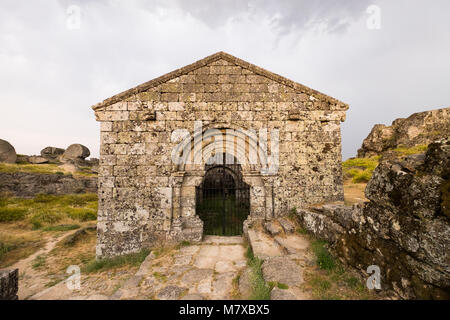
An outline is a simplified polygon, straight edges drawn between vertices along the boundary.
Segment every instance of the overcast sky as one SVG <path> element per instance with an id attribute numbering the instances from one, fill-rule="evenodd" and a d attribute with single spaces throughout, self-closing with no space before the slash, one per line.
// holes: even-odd
<path id="1" fill-rule="evenodd" d="M 99 156 L 99 126 L 90 107 L 106 98 L 219 51 L 224 51 L 257 65 L 332 96 L 351 105 L 342 128 L 344 159 L 353 156 L 375 123 L 390 124 L 394 119 L 418 112 L 450 105 L 450 0 L 417 1 L 413 0 L 339 0 L 243 1 L 239 0 L 107 1 L 42 1 L 0 0 L 0 139 L 9 140 L 21 154 L 37 154 L 46 146 L 66 147 L 72 143 L 81 143 L 90 148 L 92 156 Z M 78 25 L 77 7 L 81 11 Z M 378 21 L 377 8 L 381 11 Z"/>

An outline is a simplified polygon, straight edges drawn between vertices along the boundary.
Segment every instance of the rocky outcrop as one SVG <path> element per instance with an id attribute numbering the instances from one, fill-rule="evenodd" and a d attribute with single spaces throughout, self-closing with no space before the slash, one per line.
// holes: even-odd
<path id="1" fill-rule="evenodd" d="M 364 141 L 361 148 L 358 151 L 358 157 L 369 157 L 379 155 L 389 150 L 402 146 L 410 147 L 418 145 L 427 145 L 435 140 L 450 136 L 450 108 L 445 108 L 424 112 L 416 113 L 405 119 L 401 118 L 394 121 L 391 126 L 386 126 L 382 124 L 375 125 L 368 137 Z"/>
<path id="2" fill-rule="evenodd" d="M 42 157 L 52 162 L 56 162 L 59 161 L 59 157 L 65 152 L 65 149 L 53 147 L 47 147 L 43 149 L 42 149 L 40 153 L 41 157 Z"/>
<path id="3" fill-rule="evenodd" d="M 0 162 L 11 163 L 15 163 L 17 158 L 16 152 L 13 146 L 8 142 L 4 140 L 0 139 Z"/>
<path id="4" fill-rule="evenodd" d="M 382 279 L 382 288 L 394 290 L 403 299 L 450 299 L 450 220 L 448 200 L 450 169 L 450 140 L 446 139 L 430 144 L 426 156 L 411 156 L 402 161 L 383 161 L 375 170 L 372 178 L 366 187 L 366 197 L 371 201 L 351 207 L 340 205 L 325 205 L 319 208 L 300 210 L 298 214 L 301 224 L 308 230 L 320 238 L 325 239 L 330 243 L 330 251 L 344 263 L 357 269 L 364 273 L 370 265 L 380 266 Z"/>
<path id="5" fill-rule="evenodd" d="M 28 162 L 34 164 L 41 164 L 48 163 L 49 161 L 49 160 L 43 157 L 37 156 L 32 156 L 28 157 Z"/>
<path id="6" fill-rule="evenodd" d="M 78 160 L 83 160 L 89 156 L 90 152 L 88 148 L 80 144 L 72 144 L 66 149 L 61 158 L 62 161 L 67 160 L 77 161 Z"/>
<path id="7" fill-rule="evenodd" d="M 4 270 L 0 271 L 0 300 L 18 300 L 18 285 L 19 277 L 18 268 L 13 270 Z"/>
<path id="8" fill-rule="evenodd" d="M 47 194 L 58 195 L 80 193 L 97 193 L 97 177 L 73 177 L 72 175 L 46 174 L 39 174 L 31 173 L 17 172 L 15 173 L 0 173 L 0 194 L 6 194 L 17 197 L 31 197 L 37 194 Z"/>

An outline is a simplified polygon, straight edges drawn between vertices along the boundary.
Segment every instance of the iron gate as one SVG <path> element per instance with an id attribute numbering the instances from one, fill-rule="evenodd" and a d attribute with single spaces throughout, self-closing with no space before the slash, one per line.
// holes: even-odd
<path id="1" fill-rule="evenodd" d="M 209 168 L 205 176 L 205 178 L 201 186 L 196 187 L 196 211 L 200 218 L 204 223 L 204 235 L 215 235 L 228 236 L 241 235 L 243 231 L 243 223 L 247 218 L 250 212 L 250 189 L 248 185 L 243 182 L 240 176 L 240 172 L 236 172 L 231 166 L 225 165 L 217 165 Z"/>

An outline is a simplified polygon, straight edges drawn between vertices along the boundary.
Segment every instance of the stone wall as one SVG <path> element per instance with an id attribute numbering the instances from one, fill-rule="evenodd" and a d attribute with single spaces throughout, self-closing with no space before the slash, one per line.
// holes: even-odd
<path id="1" fill-rule="evenodd" d="M 411 156 L 400 162 L 383 161 L 376 169 L 366 189 L 366 197 L 371 201 L 351 207 L 333 205 L 328 205 L 306 210 L 299 210 L 298 215 L 303 226 L 318 237 L 329 241 L 331 252 L 346 264 L 363 272 L 371 265 L 378 265 L 381 269 L 382 289 L 392 289 L 403 299 L 450 299 L 450 208 L 449 203 L 450 179 L 450 143 L 448 139 L 430 145 L 425 156 Z"/>
<path id="2" fill-rule="evenodd" d="M 235 130 L 232 134 L 236 146 L 241 141 L 245 147 L 230 152 L 242 165 L 243 180 L 250 185 L 251 219 L 266 219 L 285 213 L 292 207 L 301 207 L 308 204 L 328 201 L 343 200 L 340 122 L 344 120 L 348 106 L 334 99 L 257 67 L 224 53 L 218 53 L 111 98 L 93 107 L 97 120 L 101 122 L 101 139 L 99 185 L 98 241 L 97 256 L 113 255 L 137 250 L 158 238 L 196 239 L 201 238 L 202 223 L 195 214 L 195 187 L 201 184 L 205 171 L 204 163 L 199 164 L 175 165 L 172 161 L 172 150 L 180 149 L 187 158 L 193 157 L 197 147 L 201 150 L 210 150 L 217 146 L 216 137 L 197 144 L 194 138 L 180 148 L 180 138 L 172 143 L 171 138 L 178 138 L 173 130 L 184 129 L 191 137 L 195 137 L 209 129 L 216 129 L 223 133 L 227 130 Z M 267 128 L 269 140 L 274 129 L 279 129 L 279 169 L 277 173 L 262 174 L 263 162 L 252 165 L 243 164 L 248 160 L 245 152 L 252 148 L 262 148 L 249 132 Z M 195 121 L 202 121 L 202 130 L 196 130 Z M 268 150 L 269 156 L 273 148 L 269 142 Z"/>
<path id="3" fill-rule="evenodd" d="M 18 288 L 19 276 L 18 269 L 13 270 L 0 270 L 0 300 L 18 300 Z"/>
<path id="4" fill-rule="evenodd" d="M 81 193 L 97 193 L 97 177 L 74 177 L 71 175 L 45 174 L 41 174 L 18 172 L 14 173 L 0 173 L 0 194 L 5 194 L 17 197 L 32 197 L 38 194 L 46 194 L 59 195 Z"/>

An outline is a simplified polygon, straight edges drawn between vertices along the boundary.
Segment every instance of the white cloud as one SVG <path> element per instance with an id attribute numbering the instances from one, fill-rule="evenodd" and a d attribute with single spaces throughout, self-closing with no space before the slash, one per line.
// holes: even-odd
<path id="1" fill-rule="evenodd" d="M 94 156 L 98 155 L 99 131 L 90 106 L 110 96 L 221 50 L 333 96 L 350 104 L 347 122 L 343 126 L 343 157 L 353 156 L 374 123 L 389 123 L 397 117 L 449 104 L 450 62 L 449 21 L 446 17 L 450 4 L 447 0 L 423 1 L 374 1 L 382 10 L 381 31 L 371 31 L 366 28 L 366 8 L 372 1 L 240 1 L 105 1 L 54 1 L 31 2 L 2 1 L 0 7 L 0 138 L 10 141 L 20 153 L 35 154 L 48 145 L 63 147 L 75 142 L 86 144 Z M 66 29 L 67 7 L 73 4 L 80 6 L 82 12 L 80 30 Z"/>

